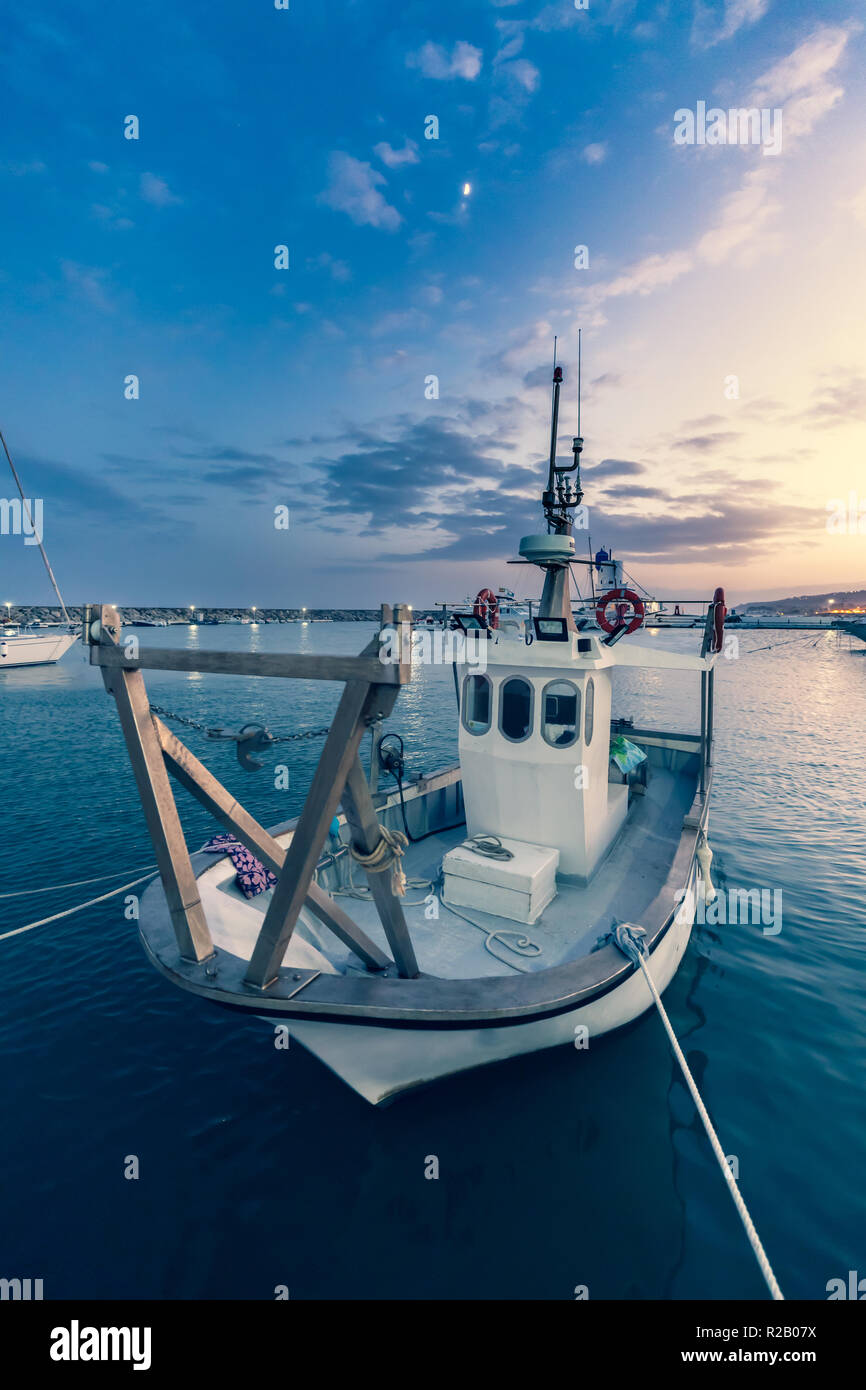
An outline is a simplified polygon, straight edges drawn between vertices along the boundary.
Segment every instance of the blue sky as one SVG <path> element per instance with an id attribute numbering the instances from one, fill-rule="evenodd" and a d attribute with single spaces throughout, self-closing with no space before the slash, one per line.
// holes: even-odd
<path id="1" fill-rule="evenodd" d="M 5 195 L 0 272 L 4 345 L 2 425 L 30 495 L 44 498 L 45 542 L 69 601 L 373 606 L 386 599 L 425 604 L 527 576 L 506 566 L 522 534 L 539 528 L 553 333 L 567 370 L 562 450 L 573 432 L 575 335 L 584 326 L 586 477 L 592 544 L 613 543 L 631 571 L 661 594 L 704 593 L 721 581 L 735 598 L 866 583 L 863 534 L 827 532 L 830 502 L 866 489 L 863 440 L 866 193 L 862 5 L 855 0 L 694 0 L 489 3 L 271 3 L 108 6 L 71 1 L 8 17 L 2 56 L 4 103 L 0 185 Z M 783 147 L 675 145 L 675 111 L 699 103 L 783 111 Z M 36 602 L 50 594 L 34 549 L 0 535 L 0 598 Z M 291 508 L 289 531 L 273 528 L 276 505 Z M 289 269 L 274 268 L 277 245 L 289 247 Z M 139 139 L 123 137 L 128 115 L 139 117 Z M 139 399 L 123 397 L 128 375 L 139 377 Z M 588 247 L 589 266 L 575 269 L 574 246 Z"/>

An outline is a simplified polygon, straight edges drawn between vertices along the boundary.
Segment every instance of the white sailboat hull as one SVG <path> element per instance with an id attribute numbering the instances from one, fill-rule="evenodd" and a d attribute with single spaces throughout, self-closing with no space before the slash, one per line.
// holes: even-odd
<path id="1" fill-rule="evenodd" d="M 0 669 L 55 663 L 71 648 L 78 639 L 78 634 L 63 631 L 55 633 L 30 633 L 0 637 Z"/>

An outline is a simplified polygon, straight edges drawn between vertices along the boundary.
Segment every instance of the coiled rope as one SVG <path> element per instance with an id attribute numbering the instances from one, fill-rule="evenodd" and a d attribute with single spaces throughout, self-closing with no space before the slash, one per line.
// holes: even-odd
<path id="1" fill-rule="evenodd" d="M 477 833 L 462 843 L 461 848 L 466 848 L 482 856 L 496 860 L 505 861 L 513 859 L 514 855 L 512 851 L 504 847 L 499 837 L 493 834 Z"/>
<path id="2" fill-rule="evenodd" d="M 350 855 L 369 873 L 381 873 L 392 870 L 392 889 L 396 895 L 405 896 L 407 880 L 402 868 L 401 861 L 408 844 L 408 838 L 403 831 L 390 829 L 380 825 L 380 839 L 372 851 L 365 853 L 354 846 L 350 846 Z"/>
<path id="3" fill-rule="evenodd" d="M 666 1031 L 674 1055 L 681 1069 L 745 1230 L 750 1244 L 773 1299 L 777 1301 L 785 1300 L 714 1128 L 646 963 L 646 933 L 643 928 L 626 924 L 618 924 L 614 932 L 615 945 L 634 963 L 640 966 Z"/>

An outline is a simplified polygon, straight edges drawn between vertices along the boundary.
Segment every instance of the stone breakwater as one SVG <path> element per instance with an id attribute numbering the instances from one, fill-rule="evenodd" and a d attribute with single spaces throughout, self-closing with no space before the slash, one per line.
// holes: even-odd
<path id="1" fill-rule="evenodd" d="M 227 623 L 342 622 L 356 622 L 375 623 L 379 621 L 379 609 L 345 609 L 257 608 L 254 613 L 251 609 L 210 607 L 148 607 L 120 606 L 124 626 L 147 625 L 178 625 Z M 62 622 L 63 616 L 59 606 L 14 605 L 7 611 L 11 623 L 51 623 Z M 84 609 L 82 605 L 66 605 L 72 621 L 83 621 Z M 429 616 L 439 616 L 431 610 L 419 610 L 413 614 L 414 621 L 423 621 Z M 0 613 L 5 619 L 6 613 L 0 608 Z"/>

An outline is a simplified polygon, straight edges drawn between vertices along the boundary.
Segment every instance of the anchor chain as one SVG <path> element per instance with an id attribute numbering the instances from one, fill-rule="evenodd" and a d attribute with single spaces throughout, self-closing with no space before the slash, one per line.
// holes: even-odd
<path id="1" fill-rule="evenodd" d="M 246 724 L 236 733 L 226 733 L 222 726 L 209 726 L 183 715 L 167 710 L 157 704 L 149 704 L 150 713 L 179 723 L 204 734 L 209 739 L 234 742 L 239 762 L 247 770 L 257 770 L 264 765 L 249 756 L 252 752 L 264 750 L 275 744 L 306 740 L 327 735 L 331 731 L 328 726 L 319 729 L 309 730 L 283 735 L 272 735 L 265 726 L 257 724 Z"/>

